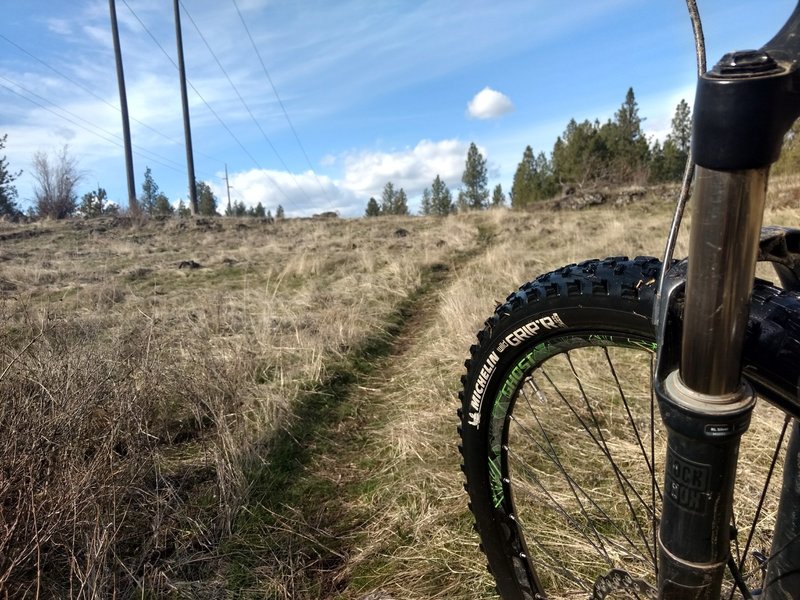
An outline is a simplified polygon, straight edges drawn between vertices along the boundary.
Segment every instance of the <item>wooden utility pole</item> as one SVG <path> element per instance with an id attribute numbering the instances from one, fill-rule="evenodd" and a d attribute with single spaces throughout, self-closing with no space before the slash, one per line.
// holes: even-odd
<path id="1" fill-rule="evenodd" d="M 138 212 L 133 168 L 131 139 L 126 92 L 116 12 L 115 0 L 109 0 L 109 4 L 112 33 L 115 55 L 117 76 L 120 100 L 126 168 L 128 195 L 128 206 L 131 213 Z"/>
<path id="2" fill-rule="evenodd" d="M 194 169 L 193 155 L 189 112 L 185 69 L 180 18 L 180 0 L 174 0 L 174 12 L 176 35 L 177 51 L 182 101 L 186 151 L 189 186 L 190 210 L 192 215 L 196 215 L 199 213 L 196 184 Z"/>
<path id="3" fill-rule="evenodd" d="M 228 173 L 227 168 L 227 164 L 225 164 L 225 178 L 227 194 L 227 204 L 228 212 L 232 214 L 232 207 L 230 193 L 230 189 L 231 187 L 229 183 Z"/>

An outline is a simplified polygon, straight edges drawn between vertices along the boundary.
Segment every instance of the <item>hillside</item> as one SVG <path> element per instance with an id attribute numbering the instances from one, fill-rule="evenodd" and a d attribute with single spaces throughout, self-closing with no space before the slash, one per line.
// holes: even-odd
<path id="1" fill-rule="evenodd" d="M 5 533 L 0 533 L 0 586 L 12 597 L 157 597 L 350 598 L 356 600 L 492 597 L 492 585 L 472 531 L 456 452 L 455 407 L 463 360 L 479 326 L 500 300 L 524 281 L 564 264 L 598 256 L 661 254 L 670 218 L 670 201 L 646 195 L 627 203 L 606 202 L 581 211 L 543 206 L 529 212 L 495 210 L 448 217 L 263 221 L 231 218 L 134 222 L 123 219 L 0 224 L 0 383 L 2 428 L 11 433 L 0 442 Z M 777 186 L 766 222 L 798 224 L 797 187 Z"/>

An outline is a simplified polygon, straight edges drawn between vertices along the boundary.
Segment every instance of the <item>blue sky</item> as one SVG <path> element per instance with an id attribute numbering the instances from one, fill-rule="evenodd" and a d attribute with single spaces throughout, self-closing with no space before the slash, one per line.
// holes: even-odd
<path id="1" fill-rule="evenodd" d="M 187 74 L 192 87 L 189 92 L 196 177 L 209 182 L 225 204 L 224 168 L 227 163 L 232 199 L 274 210 L 279 203 L 291 217 L 335 209 L 345 216 L 360 216 L 370 196 L 378 197 L 387 180 L 406 190 L 416 210 L 422 190 L 439 174 L 453 191 L 459 187 L 468 145 L 474 141 L 488 160 L 491 187 L 499 182 L 507 191 L 526 144 L 547 154 L 570 118 L 607 120 L 621 104 L 628 87 L 633 87 L 648 136 L 661 138 L 668 132 L 675 107 L 681 97 L 692 103 L 695 76 L 693 39 L 683 0 L 518 0 L 493 1 L 461 0 L 183 0 L 182 22 Z M 102 186 L 124 206 L 127 195 L 116 76 L 107 0 L 26 0 L 6 5 L 0 29 L 0 135 L 8 133 L 5 153 L 12 169 L 25 171 L 16 183 L 23 207 L 32 196 L 31 160 L 35 151 L 54 153 L 66 143 L 84 175 L 80 193 Z M 186 197 L 187 185 L 172 6 L 167 0 L 116 0 L 134 148 L 137 193 L 148 165 L 163 192 L 174 202 Z M 796 4 L 791 0 L 699 0 L 711 65 L 726 51 L 761 46 L 780 26 Z M 237 11 L 237 5 L 258 48 L 257 55 Z"/>

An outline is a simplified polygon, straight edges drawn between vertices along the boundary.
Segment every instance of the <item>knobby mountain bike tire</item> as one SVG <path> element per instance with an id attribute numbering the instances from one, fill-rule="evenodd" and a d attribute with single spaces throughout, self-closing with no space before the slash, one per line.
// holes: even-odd
<path id="1" fill-rule="evenodd" d="M 539 277 L 512 294 L 486 322 L 470 352 L 458 410 L 464 475 L 477 530 L 499 593 L 504 599 L 571 598 L 652 598 L 656 582 L 655 562 L 666 435 L 651 388 L 656 346 L 651 314 L 661 261 L 646 256 L 630 260 L 620 257 L 571 265 Z M 781 449 L 790 412 L 797 416 L 798 366 L 800 362 L 800 297 L 763 283 L 755 285 L 745 351 L 745 375 L 768 403 L 759 402 L 750 429 L 743 439 L 737 481 L 731 553 L 741 570 L 738 583 L 757 590 L 762 576 L 756 556 L 768 554 L 780 482 Z M 729 575 L 724 597 L 739 597 L 735 579 Z M 775 491 L 767 495 L 767 506 L 758 507 L 764 487 Z"/>

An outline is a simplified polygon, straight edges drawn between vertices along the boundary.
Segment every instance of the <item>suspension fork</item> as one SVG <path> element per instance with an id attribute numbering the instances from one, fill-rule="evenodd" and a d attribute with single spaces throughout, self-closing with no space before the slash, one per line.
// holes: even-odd
<path id="1" fill-rule="evenodd" d="M 719 600 L 724 572 L 730 557 L 730 530 L 734 482 L 740 438 L 747 429 L 755 401 L 753 392 L 741 377 L 742 354 L 770 164 L 778 158 L 783 137 L 800 112 L 800 79 L 796 65 L 800 55 L 800 2 L 784 28 L 761 50 L 730 53 L 699 80 L 694 109 L 692 152 L 697 164 L 682 333 L 670 331 L 665 318 L 659 320 L 659 339 L 666 347 L 659 348 L 659 363 L 654 386 L 668 437 L 658 555 L 658 597 L 667 600 Z M 773 569 L 798 570 L 799 564 L 788 564 Z M 784 580 L 786 571 L 770 574 L 775 580 Z M 789 597 L 800 598 L 800 589 L 794 589 Z M 790 516 L 778 517 L 779 522 L 789 522 Z"/>
<path id="2" fill-rule="evenodd" d="M 668 430 L 665 485 L 659 539 L 659 590 L 661 598 L 719 600 L 722 579 L 728 560 L 733 488 L 740 438 L 748 427 L 754 402 L 753 390 L 741 382 L 741 359 L 766 191 L 767 168 L 729 172 L 698 168 L 696 176 L 680 365 L 656 386 L 664 425 Z"/>

